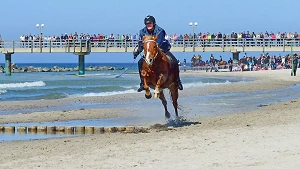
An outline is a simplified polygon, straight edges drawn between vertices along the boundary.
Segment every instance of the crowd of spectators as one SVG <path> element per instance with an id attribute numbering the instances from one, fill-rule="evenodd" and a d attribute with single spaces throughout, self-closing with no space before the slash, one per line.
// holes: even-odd
<path id="1" fill-rule="evenodd" d="M 279 32 L 275 33 L 266 31 L 265 33 L 259 32 L 256 33 L 247 31 L 241 32 L 236 32 L 232 31 L 231 33 L 225 33 L 217 32 L 213 33 L 207 32 L 202 32 L 191 34 L 176 34 L 178 33 L 170 34 L 166 34 L 166 39 L 170 42 L 173 47 L 190 47 L 225 46 L 271 46 L 288 45 L 292 42 L 294 46 L 300 46 L 300 35 L 296 32 Z M 24 34 L 20 36 L 21 47 L 40 47 L 39 41 L 44 46 L 49 45 L 50 42 L 54 44 L 51 45 L 54 47 L 68 43 L 73 42 L 85 41 L 92 42 L 93 47 L 125 47 L 125 41 L 127 47 L 132 47 L 136 46 L 139 39 L 138 33 L 134 34 L 114 34 L 106 35 L 102 33 L 93 34 L 85 33 L 79 33 L 76 32 L 68 34 L 66 33 L 59 35 L 55 35 L 51 36 L 40 34 Z M 34 42 L 35 44 L 34 46 L 29 43 Z M 0 43 L 0 47 L 4 44 Z"/>
<path id="2" fill-rule="evenodd" d="M 184 43 L 187 46 L 209 46 L 230 45 L 267 45 L 265 46 L 274 45 L 279 45 L 283 43 L 285 38 L 286 42 L 284 43 L 290 43 L 289 39 L 290 40 L 294 40 L 295 45 L 300 46 L 300 35 L 296 32 L 279 32 L 275 33 L 266 31 L 265 33 L 259 32 L 256 33 L 247 31 L 241 32 L 236 32 L 232 31 L 231 33 L 224 33 L 218 32 L 214 33 L 206 32 L 202 32 L 191 34 L 176 34 L 178 33 L 170 34 L 166 34 L 166 39 L 170 42 L 172 46 L 183 46 Z M 51 42 L 66 42 L 83 40 L 87 40 L 93 42 L 110 42 L 110 46 L 109 44 L 108 47 L 125 47 L 124 45 L 116 44 L 118 43 L 127 42 L 129 46 L 135 46 L 139 39 L 138 33 L 134 34 L 112 34 L 108 35 L 97 33 L 98 34 L 80 33 L 73 33 L 49 36 L 48 35 L 38 34 L 33 35 L 31 34 L 24 34 L 20 36 L 20 41 L 23 42 Z M 104 45 L 99 45 L 100 48 Z"/>
<path id="3" fill-rule="evenodd" d="M 200 55 L 192 57 L 191 64 L 191 68 L 197 68 L 209 70 L 213 70 L 218 71 L 219 68 L 228 68 L 232 71 L 242 71 L 247 70 L 251 71 L 264 70 L 273 69 L 271 70 L 280 69 L 290 69 L 295 61 L 291 59 L 293 58 L 297 60 L 296 68 L 300 66 L 298 60 L 300 59 L 300 55 L 296 54 L 292 55 L 288 54 L 282 57 L 281 55 L 276 55 L 262 54 L 258 57 L 253 56 L 249 56 L 248 57 L 246 53 L 233 67 L 233 62 L 231 58 L 224 64 L 220 64 L 221 62 L 225 63 L 220 55 L 220 59 L 217 59 L 212 56 L 208 59 L 205 62 Z M 217 33 L 195 33 L 194 36 L 191 34 L 167 34 L 165 38 L 173 45 L 178 42 L 187 41 L 194 41 L 199 42 L 204 41 L 209 43 L 211 41 L 237 41 L 241 41 L 254 40 L 275 41 L 274 45 L 276 45 L 276 42 L 280 42 L 284 39 L 289 39 L 300 40 L 300 35 L 296 32 L 279 32 L 275 33 L 266 31 L 265 33 L 260 32 L 256 33 L 247 31 L 248 32 L 234 32 L 234 31 L 229 34 L 219 32 Z M 99 34 L 80 33 L 74 32 L 76 33 L 62 34 L 59 36 L 54 35 L 52 36 L 46 36 L 42 34 L 33 35 L 29 34 L 24 35 L 24 34 L 20 36 L 20 42 L 27 42 L 31 41 L 38 42 L 40 41 L 45 42 L 45 41 L 60 42 L 83 40 L 94 41 L 122 42 L 126 41 L 134 42 L 130 45 L 134 45 L 138 42 L 139 38 L 138 33 L 132 35 L 130 34 L 114 34 L 106 35 L 98 33 Z M 0 48 L 3 40 L 0 34 Z M 117 47 L 122 47 L 120 42 Z M 186 59 L 183 64 L 186 66 Z M 114 47 L 114 44 L 110 45 Z"/>
<path id="4" fill-rule="evenodd" d="M 267 70 L 272 69 L 270 70 L 283 69 L 291 69 L 293 64 L 297 69 L 300 65 L 300 55 L 298 54 L 292 54 L 294 55 L 288 54 L 283 56 L 279 55 L 269 55 L 269 53 L 264 54 L 260 54 L 260 56 L 259 57 L 251 56 L 247 56 L 246 52 L 243 57 L 235 63 L 234 62 L 231 57 L 228 61 L 223 60 L 221 55 L 219 59 L 216 58 L 211 54 L 210 58 L 205 60 L 206 59 L 203 59 L 201 55 L 194 55 L 191 60 L 191 69 L 195 70 L 200 69 L 200 70 L 213 71 L 218 71 L 223 68 L 227 69 L 228 68 L 230 72 L 231 71 L 250 71 Z M 185 67 L 187 66 L 185 63 Z"/>
<path id="5" fill-rule="evenodd" d="M 300 35 L 296 32 L 279 32 L 275 33 L 266 31 L 265 33 L 259 32 L 258 33 L 246 31 L 242 32 L 234 32 L 234 31 L 228 34 L 219 32 L 215 33 L 210 33 L 208 32 L 204 33 L 200 32 L 200 33 L 188 34 L 187 33 L 183 34 L 166 34 L 166 39 L 170 42 L 172 46 L 176 46 L 181 47 L 184 45 L 187 47 L 192 46 L 209 46 L 232 45 L 240 46 L 245 45 L 251 46 L 258 45 L 263 45 L 267 46 L 274 45 L 278 45 L 291 43 L 291 40 L 294 40 L 295 45 L 300 46 Z M 108 47 L 125 47 L 125 45 L 116 44 L 118 43 L 127 42 L 127 46 L 136 46 L 139 39 L 138 33 L 134 34 L 112 34 L 108 35 L 97 33 L 99 34 L 80 33 L 74 32 L 76 33 L 62 34 L 59 36 L 55 35 L 51 36 L 47 36 L 42 34 L 32 35 L 31 34 L 21 35 L 20 40 L 22 42 L 34 41 L 35 42 L 39 41 L 46 42 L 52 41 L 53 42 L 69 42 L 83 40 L 87 40 L 91 42 L 109 42 Z M 103 45 L 99 45 L 99 47 L 104 47 Z M 285 43 L 283 39 L 286 39 Z"/>
<path id="6" fill-rule="evenodd" d="M 136 40 L 138 39 L 138 35 L 137 34 L 132 36 L 133 35 L 128 34 L 124 35 L 117 34 L 117 35 L 112 34 L 108 36 L 103 34 L 91 34 L 87 33 L 85 34 L 83 33 L 79 34 L 76 32 L 68 34 L 66 33 L 59 36 L 54 35 L 52 36 L 46 36 L 42 34 L 40 36 L 39 34 L 35 35 L 28 34 L 24 35 L 24 34 L 20 36 L 20 40 L 23 41 L 31 41 L 31 40 L 35 41 L 39 41 L 41 37 L 42 42 L 43 41 L 57 41 L 76 40 L 89 40 L 93 41 L 112 40 L 118 40 L 122 41 L 129 40 Z"/>
<path id="7" fill-rule="evenodd" d="M 239 62 L 239 66 L 240 66 L 238 70 L 242 70 L 241 71 L 245 70 L 254 71 L 261 70 L 265 70 L 272 69 L 270 70 L 283 69 L 290 69 L 292 68 L 292 64 L 295 62 L 295 58 L 297 61 L 296 68 L 300 66 L 298 65 L 299 55 L 297 54 L 293 54 L 293 56 L 290 54 L 288 54 L 282 57 L 281 55 L 269 55 L 268 53 L 265 55 L 262 54 L 258 57 L 251 57 L 253 56 L 248 57 L 245 55 Z"/>
<path id="8" fill-rule="evenodd" d="M 201 33 L 195 33 L 194 36 L 190 33 L 191 34 L 166 34 L 165 38 L 171 42 L 181 40 L 188 40 L 192 41 L 193 40 L 197 41 L 204 40 L 212 40 L 210 41 L 219 40 L 228 40 L 251 39 L 266 39 L 270 40 L 283 39 L 300 39 L 300 35 L 296 32 L 292 33 L 293 32 L 279 32 L 275 33 L 266 31 L 265 33 L 260 32 L 256 33 L 254 32 L 250 33 L 249 31 L 245 32 L 233 32 L 229 34 L 219 32 L 217 33 L 211 33 L 207 32 L 205 33 L 199 32 Z M 42 35 L 42 40 L 53 40 L 51 41 L 58 40 L 77 40 L 88 39 L 93 41 L 102 40 L 114 40 L 125 41 L 138 40 L 138 33 L 134 34 L 115 34 L 105 35 L 100 33 L 96 34 L 83 33 L 79 34 L 75 32 L 76 33 L 62 34 L 59 36 L 55 35 L 51 36 L 46 36 Z M 40 34 L 35 35 L 27 34 L 20 37 L 21 40 L 40 40 Z"/>

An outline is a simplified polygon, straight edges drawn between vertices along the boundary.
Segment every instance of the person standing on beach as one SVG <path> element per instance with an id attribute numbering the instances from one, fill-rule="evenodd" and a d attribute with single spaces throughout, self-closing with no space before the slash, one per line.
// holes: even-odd
<path id="1" fill-rule="evenodd" d="M 185 58 L 183 62 L 184 72 L 186 72 L 186 60 Z"/>
<path id="2" fill-rule="evenodd" d="M 230 58 L 228 61 L 229 67 L 229 71 L 232 72 L 232 68 L 233 60 Z"/>
<path id="3" fill-rule="evenodd" d="M 297 54 L 294 54 L 293 61 L 293 69 L 291 75 L 292 73 L 295 77 L 296 75 L 296 74 L 298 63 L 298 58 Z"/>

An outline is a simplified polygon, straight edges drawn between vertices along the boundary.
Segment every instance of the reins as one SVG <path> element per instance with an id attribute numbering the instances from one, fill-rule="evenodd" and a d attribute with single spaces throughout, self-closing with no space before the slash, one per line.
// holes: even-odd
<path id="1" fill-rule="evenodd" d="M 115 77 L 118 78 L 120 77 L 128 71 L 126 70 L 129 70 L 133 65 L 136 59 L 135 57 L 134 59 L 130 66 L 126 69 L 125 68 L 125 72 L 124 70 L 120 75 L 118 75 Z M 134 51 L 135 51 L 138 46 L 135 46 Z M 140 54 L 139 53 L 139 55 L 140 55 Z"/>

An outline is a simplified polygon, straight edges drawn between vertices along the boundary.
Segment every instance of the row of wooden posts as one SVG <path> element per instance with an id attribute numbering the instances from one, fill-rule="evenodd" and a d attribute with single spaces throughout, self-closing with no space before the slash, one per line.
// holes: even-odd
<path id="1" fill-rule="evenodd" d="M 147 130 L 150 128 L 140 127 L 129 126 L 125 127 L 108 127 L 88 126 L 38 126 L 16 126 L 18 127 L 12 126 L 0 126 L 0 133 L 7 133 L 12 134 L 16 133 L 21 134 L 95 134 L 112 133 L 119 132 L 130 133 L 139 131 L 142 132 Z"/>

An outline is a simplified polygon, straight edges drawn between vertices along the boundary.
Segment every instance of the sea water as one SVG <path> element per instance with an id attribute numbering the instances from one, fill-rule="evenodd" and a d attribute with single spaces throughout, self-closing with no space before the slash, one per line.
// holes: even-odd
<path id="1" fill-rule="evenodd" d="M 118 68 L 126 68 L 123 70 L 114 70 L 92 71 L 86 71 L 85 76 L 78 76 L 76 72 L 48 72 L 14 73 L 10 76 L 5 76 L 5 74 L 0 74 L 0 101 L 15 101 L 30 100 L 53 99 L 58 99 L 70 97 L 105 96 L 128 93 L 135 93 L 139 86 L 140 80 L 138 74 L 137 63 L 130 67 L 131 63 L 98 63 L 100 64 L 94 63 L 91 64 L 87 63 L 85 67 L 92 66 L 110 66 Z M 207 85 L 232 83 L 234 82 L 241 81 L 241 79 L 227 78 L 215 78 L 190 76 L 188 77 L 182 76 L 182 81 L 185 88 L 196 87 Z M 18 64 L 19 67 L 27 66 L 42 67 L 46 67 L 51 68 L 55 66 L 70 68 L 76 67 L 78 64 L 57 64 L 46 63 L 42 64 Z M 118 78 L 117 77 L 121 74 L 123 75 Z M 126 74 L 122 74 L 125 70 Z"/>

